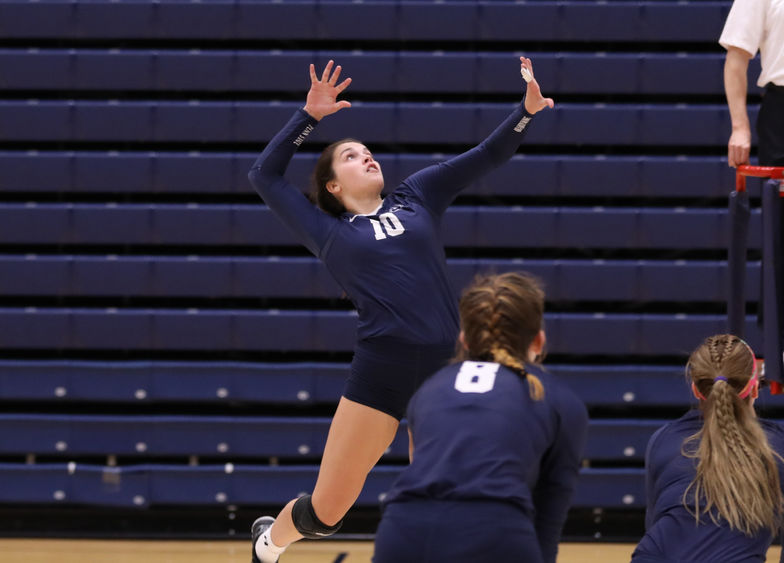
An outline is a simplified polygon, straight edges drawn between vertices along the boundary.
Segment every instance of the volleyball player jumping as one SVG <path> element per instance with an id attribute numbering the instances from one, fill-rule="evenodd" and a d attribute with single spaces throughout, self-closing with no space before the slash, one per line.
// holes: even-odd
<path id="1" fill-rule="evenodd" d="M 555 103 L 542 95 L 529 59 L 520 57 L 520 69 L 528 81 L 525 99 L 484 141 L 467 152 L 411 175 L 386 197 L 382 197 L 384 181 L 381 167 L 366 146 L 350 138 L 328 145 L 319 158 L 314 171 L 313 195 L 318 208 L 283 177 L 293 154 L 322 118 L 352 105 L 336 98 L 350 85 L 350 77 L 338 83 L 341 67 L 329 61 L 320 78 L 310 64 L 311 85 L 304 108 L 298 110 L 266 147 L 249 172 L 250 181 L 266 203 L 294 233 L 300 242 L 324 263 L 356 307 L 358 314 L 357 340 L 349 376 L 330 427 L 314 492 L 289 502 L 275 519 L 261 516 L 252 526 L 253 562 L 272 563 L 289 544 L 302 538 L 321 538 L 335 533 L 360 493 L 368 474 L 392 441 L 410 398 L 423 380 L 444 365 L 452 355 L 458 330 L 456 298 L 447 275 L 445 255 L 439 231 L 442 214 L 461 190 L 491 170 L 506 162 L 516 151 L 535 113 Z"/>

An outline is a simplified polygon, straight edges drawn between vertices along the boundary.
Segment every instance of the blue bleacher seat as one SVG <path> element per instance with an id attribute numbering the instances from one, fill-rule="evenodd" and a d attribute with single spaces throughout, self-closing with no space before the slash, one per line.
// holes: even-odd
<path id="1" fill-rule="evenodd" d="M 125 51 L 113 49 L 108 51 L 86 50 L 68 50 L 69 88 L 78 90 L 84 88 L 95 90 L 108 91 L 150 90 L 154 75 L 158 68 L 153 53 L 147 52 L 138 52 L 134 50 Z M 48 88 L 53 88 L 57 84 L 50 84 Z"/>
<path id="2" fill-rule="evenodd" d="M 164 457 L 210 456 L 232 460 L 236 463 L 249 458 L 284 457 L 317 461 L 323 454 L 331 419 L 326 417 L 300 417 L 142 416 L 9 414 L 0 416 L 0 455 L 44 455 L 65 457 L 110 455 L 139 457 L 147 460 Z M 662 425 L 662 421 L 646 419 L 595 419 L 590 422 L 584 458 L 590 461 L 626 459 L 639 461 L 643 459 L 646 445 L 652 433 Z M 402 424 L 383 459 L 406 459 L 408 455 L 408 437 L 406 425 Z"/>
<path id="3" fill-rule="evenodd" d="M 353 81 L 349 92 L 352 97 L 366 93 L 461 93 L 470 91 L 519 95 L 522 84 L 515 71 L 516 53 L 481 52 L 477 53 L 418 51 L 232 51 L 194 50 L 0 49 L 0 85 L 6 90 L 136 91 L 209 92 L 233 91 L 276 92 L 304 92 L 307 87 L 307 65 L 313 63 L 321 69 L 330 58 L 341 64 Z M 537 78 L 550 95 L 569 94 L 723 94 L 722 71 L 724 58 L 722 53 L 696 53 L 689 56 L 666 53 L 629 53 L 537 52 L 535 56 Z M 759 59 L 754 58 L 749 67 L 750 92 L 758 93 L 754 78 L 759 74 Z"/>
<path id="4" fill-rule="evenodd" d="M 27 141 L 63 141 L 73 137 L 73 115 L 77 106 L 74 102 L 44 101 L 32 99 L 24 101 L 0 101 L 0 127 L 6 140 Z"/>
<path id="5" fill-rule="evenodd" d="M 270 504 L 283 504 L 301 492 L 311 490 L 317 474 L 317 466 L 259 466 L 207 465 L 194 467 L 171 465 L 141 465 L 126 467 L 109 467 L 78 463 L 70 467 L 66 463 L 29 465 L 4 463 L 0 467 L 0 477 L 7 486 L 0 489 L 0 502 L 11 503 L 20 502 L 46 504 L 84 502 L 94 505 L 137 507 L 176 505 L 222 505 L 226 504 L 257 505 L 261 499 Z M 595 507 L 624 508 L 644 506 L 644 478 L 642 469 L 582 469 L 572 505 L 576 507 Z M 378 466 L 371 472 L 357 501 L 359 507 L 376 507 L 401 470 L 394 466 Z"/>
<path id="6" fill-rule="evenodd" d="M 71 261 L 68 257 L 56 256 L 49 256 L 39 260 L 37 256 L 24 256 L 12 255 L 10 256 L 0 256 L 0 293 L 4 295 L 59 295 L 71 293 L 75 288 L 71 286 Z"/>
<path id="7" fill-rule="evenodd" d="M 141 350 L 190 350 L 213 351 L 248 350 L 348 352 L 354 348 L 355 313 L 339 311 L 266 310 L 262 311 L 239 310 L 157 309 L 71 309 L 43 308 L 30 310 L 5 307 L 0 310 L 0 349 L 38 350 L 43 349 L 91 350 L 96 349 Z M 553 354 L 586 355 L 682 355 L 699 343 L 702 335 L 722 333 L 726 321 L 721 315 L 564 313 L 546 315 L 549 349 Z M 759 339 L 759 332 L 751 316 L 746 323 L 747 341 L 755 347 Z"/>
<path id="8" fill-rule="evenodd" d="M 1 488 L 2 502 L 18 504 L 36 504 L 41 503 L 50 504 L 67 499 L 69 503 L 68 493 L 73 480 L 69 478 L 68 467 L 65 463 L 39 465 L 0 463 L 0 477 L 5 485 Z"/>
<path id="9" fill-rule="evenodd" d="M 78 155 L 70 154 L 64 156 L 68 164 L 67 172 L 55 182 L 43 187 L 49 191 L 56 191 L 61 182 L 71 186 L 79 186 L 79 190 L 87 192 L 123 192 L 132 193 L 143 190 L 149 191 L 153 180 L 154 174 L 159 173 L 156 161 L 145 154 L 129 154 L 124 152 L 112 151 L 100 153 L 83 153 Z"/>
<path id="10" fill-rule="evenodd" d="M 581 470 L 572 506 L 579 507 L 595 507 L 599 506 L 613 508 L 645 507 L 645 493 L 644 470 L 631 468 L 608 468 L 594 469 L 588 468 Z"/>
<path id="11" fill-rule="evenodd" d="M 245 2 L 156 3 L 151 0 L 130 2 L 114 7 L 111 2 L 83 2 L 64 3 L 53 0 L 31 3 L 5 0 L 0 7 L 0 34 L 12 38 L 84 38 L 257 39 L 274 39 L 393 40 L 518 41 L 521 36 L 530 41 L 549 41 L 556 37 L 565 41 L 712 41 L 719 35 L 728 10 L 727 2 L 607 2 L 596 5 L 577 1 L 533 2 L 518 4 L 450 1 L 437 4 L 394 2 L 331 2 L 328 9 L 315 0 L 293 4 Z M 376 22 L 374 26 L 352 26 L 357 19 Z M 451 26 L 441 25 L 446 18 Z"/>
<path id="12" fill-rule="evenodd" d="M 208 245 L 299 246 L 298 241 L 269 209 L 261 205 L 181 204 L 45 204 L 37 205 L 0 203 L 0 236 L 7 242 L 34 244 L 60 244 L 77 243 L 87 245 L 123 244 L 128 245 Z M 727 210 L 703 208 L 694 209 L 546 207 L 509 207 L 455 206 L 445 213 L 442 230 L 444 243 L 447 247 L 592 248 L 714 249 L 727 248 Z M 759 211 L 752 213 L 749 243 L 752 248 L 759 247 Z M 41 224 L 40 230 L 24 229 L 22 225 Z M 509 233 L 521 233 L 513 238 Z"/>
<path id="13" fill-rule="evenodd" d="M 333 404 L 339 399 L 344 381 L 348 375 L 348 365 L 339 363 L 270 363 L 159 361 L 0 360 L 0 397 L 11 400 L 124 402 L 129 403 L 214 402 L 239 401 L 249 403 L 305 405 L 316 403 Z M 554 364 L 547 362 L 547 369 L 561 378 L 590 406 L 662 406 L 684 408 L 690 403 L 691 397 L 686 386 L 682 365 L 669 366 L 578 364 Z M 759 399 L 761 405 L 780 405 L 784 397 L 762 393 Z"/>
<path id="14" fill-rule="evenodd" d="M 145 192 L 210 194 L 253 193 L 246 174 L 259 154 L 249 153 L 108 152 L 0 151 L 0 160 L 4 173 L 0 178 L 0 189 L 6 191 L 43 192 L 71 192 L 140 193 Z M 595 197 L 726 197 L 734 187 L 734 178 L 721 157 L 591 156 L 567 155 L 558 156 L 517 154 L 508 162 L 467 188 L 464 193 L 468 195 Z M 393 154 L 375 154 L 384 171 L 387 188 L 392 189 L 407 176 L 429 165 L 445 159 L 447 155 Z M 286 177 L 305 190 L 317 156 L 304 150 L 294 156 Z"/>
<path id="15" fill-rule="evenodd" d="M 288 102 L 135 102 L 50 101 L 35 103 L 9 100 L 0 102 L 0 126 L 8 140 L 21 141 L 45 140 L 105 142 L 251 142 L 260 144 L 269 140 L 301 104 Z M 726 107 L 722 105 L 703 105 L 695 107 L 667 104 L 648 105 L 626 104 L 572 104 L 564 103 L 537 117 L 523 144 L 604 146 L 610 144 L 650 146 L 668 145 L 683 146 L 723 146 L 729 124 Z M 478 143 L 511 112 L 515 104 L 395 103 L 368 102 L 354 104 L 351 111 L 342 111 L 316 128 L 309 138 L 313 142 L 330 142 L 350 135 L 369 143 L 445 144 L 470 145 Z M 598 121 L 612 123 L 612 127 L 596 127 Z M 753 107 L 750 112 L 752 121 L 757 116 Z"/>
<path id="16" fill-rule="evenodd" d="M 154 160 L 156 165 L 152 178 L 139 189 L 150 189 L 162 193 L 208 193 L 216 190 L 223 195 L 234 193 L 249 193 L 248 187 L 247 172 L 255 160 L 255 156 L 247 155 L 242 157 L 232 154 L 222 153 L 203 153 L 196 152 L 185 154 L 167 154 Z"/>
<path id="17" fill-rule="evenodd" d="M 231 206 L 221 205 L 205 205 L 191 204 L 186 206 L 172 205 L 166 205 L 153 210 L 154 229 L 151 236 L 157 243 L 172 244 L 191 244 L 193 232 L 200 232 L 199 237 L 207 244 L 231 244 L 234 218 L 234 210 Z"/>
<path id="18" fill-rule="evenodd" d="M 0 255 L 0 294 L 33 296 L 38 295 L 144 297 L 177 295 L 184 297 L 321 298 L 334 299 L 342 296 L 342 291 L 323 265 L 316 258 L 294 257 L 229 258 L 204 256 L 134 256 Z M 464 259 L 450 259 L 448 265 L 453 286 L 459 293 L 477 274 L 523 270 L 541 278 L 551 301 L 656 302 L 722 302 L 726 300 L 725 262 L 695 260 L 689 261 Z M 748 301 L 756 301 L 759 289 L 759 262 L 751 262 L 747 270 Z"/>
<path id="19" fill-rule="evenodd" d="M 30 400 L 124 402 L 221 402 L 236 400 L 255 403 L 287 403 L 292 404 L 335 403 L 340 396 L 344 381 L 348 374 L 348 365 L 338 363 L 265 363 L 165 361 L 122 361 L 118 362 L 59 360 L 0 360 L 0 397 L 13 400 Z"/>
<path id="20" fill-rule="evenodd" d="M 190 101 L 185 103 L 179 102 L 164 102 L 156 104 L 148 104 L 153 112 L 153 129 L 152 138 L 159 142 L 181 142 L 194 141 L 198 143 L 211 142 L 223 142 L 240 140 L 235 136 L 232 126 L 234 122 L 245 118 L 242 112 L 233 104 L 218 102 L 210 102 Z"/>
<path id="21" fill-rule="evenodd" d="M 126 312 L 109 308 L 107 309 L 87 309 L 58 312 L 43 310 L 28 314 L 25 320 L 37 324 L 40 318 L 56 318 L 67 315 L 68 327 L 68 342 L 65 348 L 102 350 L 107 349 L 153 349 L 160 337 L 155 331 L 165 328 L 165 319 L 153 323 L 153 317 L 145 311 Z M 218 342 L 220 333 L 215 338 Z M 206 324 L 202 318 L 202 325 Z M 43 333 L 40 337 L 46 338 Z"/>
<path id="22" fill-rule="evenodd" d="M 112 203 L 104 204 L 53 206 L 54 217 L 66 212 L 69 220 L 69 231 L 67 241 L 71 243 L 84 244 L 89 244 L 93 241 L 99 241 L 103 244 L 126 244 L 134 239 L 142 244 L 148 244 L 156 241 L 153 237 L 154 227 L 151 223 L 156 215 L 154 206 L 140 205 L 125 206 Z"/>
<path id="23" fill-rule="evenodd" d="M 7 91 L 16 90 L 29 90 L 40 89 L 44 90 L 57 89 L 63 90 L 72 86 L 74 74 L 69 53 L 65 50 L 46 51 L 42 52 L 37 49 L 0 49 L 0 87 Z"/>
<path id="24" fill-rule="evenodd" d="M 77 101 L 69 103 L 71 111 L 68 134 L 63 140 L 87 142 L 117 139 L 134 140 L 150 140 L 154 138 L 154 125 L 165 119 L 167 112 L 159 110 L 156 104 L 150 104 L 145 102 L 91 101 Z M 47 129 L 38 130 L 39 135 L 38 139 L 45 139 L 49 137 Z"/>
<path id="25" fill-rule="evenodd" d="M 340 396 L 343 383 L 348 375 L 348 363 L 296 363 L 156 361 L 4 360 L 0 364 L 0 397 L 12 400 L 128 402 L 205 402 L 222 403 L 235 400 L 249 403 L 290 404 L 335 403 Z M 561 378 L 589 405 L 662 405 L 682 407 L 689 403 L 689 395 L 685 391 L 682 366 L 552 364 L 548 362 L 547 369 Z"/>

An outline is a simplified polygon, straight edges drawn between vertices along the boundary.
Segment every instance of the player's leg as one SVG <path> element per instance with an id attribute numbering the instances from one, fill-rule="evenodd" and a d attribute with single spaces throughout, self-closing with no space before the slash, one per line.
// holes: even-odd
<path id="1" fill-rule="evenodd" d="M 343 517 L 359 496 L 368 474 L 394 439 L 399 423 L 395 417 L 375 409 L 342 397 L 339 403 L 329 431 L 316 485 L 312 496 L 288 502 L 271 527 L 256 543 L 256 552 L 261 561 L 274 561 L 274 551 L 304 537 L 321 537 L 335 532 Z M 269 554 L 262 556 L 264 540 L 272 543 Z"/>
<path id="2" fill-rule="evenodd" d="M 342 397 L 330 429 L 318 478 L 313 494 L 313 503 L 316 513 L 325 523 L 332 525 L 340 520 L 357 499 L 363 487 L 368 474 L 391 444 L 397 432 L 399 420 L 388 414 Z"/>

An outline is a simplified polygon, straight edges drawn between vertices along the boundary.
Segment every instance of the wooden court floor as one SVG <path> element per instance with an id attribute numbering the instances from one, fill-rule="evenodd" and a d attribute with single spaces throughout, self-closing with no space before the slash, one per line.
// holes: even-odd
<path id="1" fill-rule="evenodd" d="M 135 540 L 58 540 L 36 539 L 0 539 L 0 561 L 6 563 L 250 563 L 250 541 L 157 541 Z M 370 563 L 372 555 L 372 543 L 360 541 L 302 541 L 288 549 L 280 563 Z M 634 544 L 588 543 L 562 543 L 559 550 L 558 563 L 628 563 Z M 767 563 L 779 562 L 780 548 L 776 546 L 768 551 Z"/>

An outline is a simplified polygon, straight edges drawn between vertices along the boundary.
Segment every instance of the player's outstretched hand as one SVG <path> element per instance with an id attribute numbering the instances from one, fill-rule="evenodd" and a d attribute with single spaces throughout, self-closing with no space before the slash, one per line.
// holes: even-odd
<path id="1" fill-rule="evenodd" d="M 545 108 L 554 108 L 554 103 L 553 99 L 544 97 L 541 92 L 539 85 L 534 76 L 532 64 L 530 59 L 520 56 L 521 68 L 521 73 L 527 84 L 527 89 L 524 103 L 526 111 L 532 115 Z"/>
<path id="2" fill-rule="evenodd" d="M 344 108 L 352 107 L 350 102 L 344 100 L 337 102 L 337 96 L 345 90 L 351 82 L 351 78 L 347 78 L 338 85 L 337 81 L 341 73 L 342 68 L 339 64 L 332 73 L 334 61 L 330 60 L 327 64 L 320 79 L 316 76 L 314 64 L 310 64 L 309 70 L 311 81 L 311 86 L 308 93 L 304 110 L 315 119 L 319 120 Z"/>

